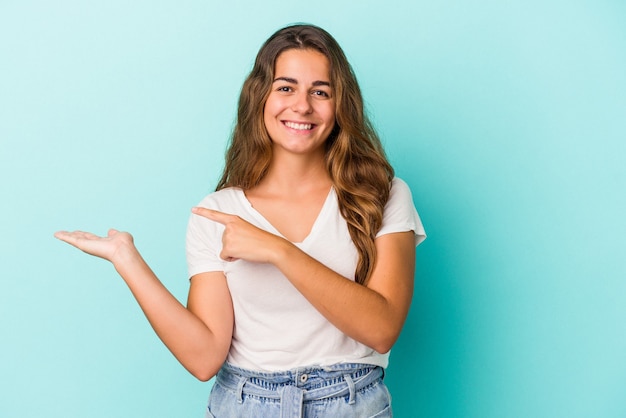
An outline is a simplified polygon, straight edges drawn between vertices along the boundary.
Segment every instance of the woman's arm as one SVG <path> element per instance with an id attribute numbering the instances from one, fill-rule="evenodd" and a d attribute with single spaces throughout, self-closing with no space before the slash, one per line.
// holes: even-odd
<path id="1" fill-rule="evenodd" d="M 352 338 L 382 353 L 389 351 L 397 339 L 407 316 L 412 297 L 415 262 L 415 240 L 413 231 L 388 234 L 378 237 L 375 242 L 378 254 L 376 265 L 369 280 L 365 286 L 345 278 L 306 254 L 287 240 L 257 228 L 236 216 L 201 208 L 194 208 L 194 212 L 224 225 L 222 258 L 229 261 L 240 259 L 274 264 L 316 309 L 338 328 Z"/>
<path id="2" fill-rule="evenodd" d="M 274 263 L 317 310 L 339 329 L 354 339 L 382 353 L 389 351 L 397 339 L 407 316 L 413 293 L 413 281 L 415 261 L 415 243 L 413 231 L 383 235 L 376 239 L 377 261 L 373 273 L 365 286 L 346 279 L 312 258 L 290 243 L 279 247 Z"/>
<path id="3" fill-rule="evenodd" d="M 107 237 L 100 237 L 93 234 L 78 231 L 72 232 L 56 232 L 55 237 L 72 245 L 87 253 L 110 261 L 127 284 L 156 333 L 181 364 L 197 378 L 204 381 L 209 379 L 216 374 L 226 358 L 232 337 L 233 319 L 232 303 L 224 275 L 220 272 L 213 272 L 198 274 L 192 278 L 188 301 L 188 308 L 184 307 L 162 284 L 143 259 L 134 245 L 132 237 L 129 233 L 110 230 Z"/>

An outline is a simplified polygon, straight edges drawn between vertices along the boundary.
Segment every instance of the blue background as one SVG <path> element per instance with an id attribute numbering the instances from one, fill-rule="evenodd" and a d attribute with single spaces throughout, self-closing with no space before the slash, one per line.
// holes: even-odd
<path id="1" fill-rule="evenodd" d="M 275 30 L 291 22 L 306 21 L 325 27 L 340 41 L 357 73 L 370 111 L 398 174 L 408 182 L 430 238 L 418 248 L 415 297 L 407 324 L 392 354 L 387 376 L 397 417 L 625 417 L 626 376 L 626 196 L 626 3 L 614 0 L 356 1 L 277 2 L 145 1 L 0 1 L 0 281 L 0 417 L 201 417 L 210 385 L 192 378 L 158 341 L 126 287 L 106 262 L 88 257 L 51 237 L 57 229 L 85 229 L 102 234 L 110 227 L 132 231 L 143 254 L 168 288 L 184 303 L 187 290 L 184 238 L 189 209 L 216 186 L 240 88 L 260 45 Z"/>

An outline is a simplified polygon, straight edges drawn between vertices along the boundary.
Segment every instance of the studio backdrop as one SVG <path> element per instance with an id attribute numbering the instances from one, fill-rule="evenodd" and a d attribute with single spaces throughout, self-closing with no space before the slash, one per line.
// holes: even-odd
<path id="1" fill-rule="evenodd" d="M 386 379 L 392 393 L 395 415 L 402 418 L 616 418 L 626 416 L 626 221 L 626 3 L 617 0 L 353 1 L 155 1 L 1 0 L 0 5 L 0 285 L 0 416 L 8 418 L 201 417 L 212 382 L 200 383 L 185 371 L 156 337 L 125 285 L 108 263 L 84 255 L 52 238 L 55 231 L 81 229 L 103 234 L 111 227 L 131 231 L 141 252 L 167 287 L 185 304 L 188 287 L 184 250 L 185 230 L 191 207 L 215 188 L 233 122 L 239 90 L 260 45 L 272 32 L 289 23 L 306 22 L 322 26 L 337 38 L 355 69 L 372 119 L 398 175 L 408 183 L 429 237 L 418 249 L 414 299 L 405 328 L 392 352 Z"/>

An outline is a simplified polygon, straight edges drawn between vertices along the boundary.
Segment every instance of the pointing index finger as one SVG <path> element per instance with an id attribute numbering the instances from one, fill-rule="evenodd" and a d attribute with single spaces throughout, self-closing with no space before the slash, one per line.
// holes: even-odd
<path id="1" fill-rule="evenodd" d="M 200 207 L 192 207 L 192 213 L 202 216 L 210 220 L 220 223 L 224 225 L 232 220 L 233 215 L 218 211 L 206 208 Z"/>

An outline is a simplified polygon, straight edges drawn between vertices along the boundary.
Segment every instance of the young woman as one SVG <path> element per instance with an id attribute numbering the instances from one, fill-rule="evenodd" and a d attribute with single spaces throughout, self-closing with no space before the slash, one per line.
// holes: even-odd
<path id="1" fill-rule="evenodd" d="M 130 233 L 111 230 L 105 238 L 81 231 L 56 233 L 56 237 L 86 252 L 110 260 L 136 298 L 159 337 L 187 370 L 202 381 L 217 375 L 207 407 L 207 417 L 391 417 L 390 396 L 383 382 L 383 369 L 387 366 L 389 351 L 397 339 L 407 315 L 412 295 L 416 245 L 426 237 L 406 184 L 395 177 L 375 133 L 365 115 L 359 86 L 345 55 L 331 35 L 316 26 L 296 25 L 280 29 L 265 42 L 241 91 L 236 125 L 218 188 L 191 211 L 186 246 L 191 285 L 186 308 L 167 291 L 136 250 Z"/>

